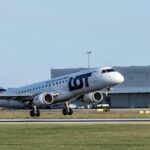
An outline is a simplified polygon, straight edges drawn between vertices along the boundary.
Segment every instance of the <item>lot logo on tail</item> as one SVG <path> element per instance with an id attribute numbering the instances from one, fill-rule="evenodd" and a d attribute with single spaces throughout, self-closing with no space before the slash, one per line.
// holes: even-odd
<path id="1" fill-rule="evenodd" d="M 90 76 L 91 78 L 92 73 L 86 73 L 88 74 L 84 74 L 74 77 L 76 78 L 71 77 L 69 80 L 68 85 L 70 91 L 78 90 L 83 88 L 85 84 L 85 87 L 89 87 L 89 80 L 88 80 Z"/>

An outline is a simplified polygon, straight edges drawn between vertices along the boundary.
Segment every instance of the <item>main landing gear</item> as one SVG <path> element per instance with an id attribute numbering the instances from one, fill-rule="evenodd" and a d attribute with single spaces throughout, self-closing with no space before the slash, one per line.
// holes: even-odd
<path id="1" fill-rule="evenodd" d="M 62 111 L 63 115 L 72 115 L 73 113 L 73 109 L 71 108 L 69 108 L 69 103 L 67 101 L 64 105 L 64 107 Z"/>
<path id="2" fill-rule="evenodd" d="M 40 116 L 40 112 L 39 108 L 38 110 L 36 106 L 32 104 L 32 110 L 30 112 L 30 116 L 32 117 L 36 117 L 34 116 L 39 117 Z"/>

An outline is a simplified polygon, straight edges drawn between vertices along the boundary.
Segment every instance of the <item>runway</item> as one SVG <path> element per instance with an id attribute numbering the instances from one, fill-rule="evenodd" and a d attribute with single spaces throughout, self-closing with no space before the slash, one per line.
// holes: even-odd
<path id="1" fill-rule="evenodd" d="M 0 119 L 0 124 L 61 124 L 59 125 L 64 124 L 150 124 L 150 119 Z"/>

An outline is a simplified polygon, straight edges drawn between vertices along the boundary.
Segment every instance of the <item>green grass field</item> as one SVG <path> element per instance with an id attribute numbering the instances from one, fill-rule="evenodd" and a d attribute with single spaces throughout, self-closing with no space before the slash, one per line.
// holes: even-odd
<path id="1" fill-rule="evenodd" d="M 150 135 L 150 125 L 0 125 L 0 150 L 149 150 L 150 148 L 150 141 L 149 143 Z"/>
<path id="2" fill-rule="evenodd" d="M 54 111 L 50 110 L 45 112 L 41 111 L 41 114 L 40 119 L 68 119 L 66 118 L 73 119 L 86 119 L 91 118 L 96 119 L 101 118 L 105 119 L 112 118 L 150 118 L 150 114 L 139 114 L 139 113 L 138 109 L 137 111 L 120 111 L 102 112 L 98 112 L 95 110 L 85 110 L 77 111 L 75 110 L 74 114 L 71 116 L 66 116 L 62 115 L 62 114 L 61 110 Z M 31 118 L 29 114 L 29 111 L 18 111 L 4 110 L 0 110 L 0 119 L 4 119 L 22 118 L 27 118 L 25 119 Z"/>

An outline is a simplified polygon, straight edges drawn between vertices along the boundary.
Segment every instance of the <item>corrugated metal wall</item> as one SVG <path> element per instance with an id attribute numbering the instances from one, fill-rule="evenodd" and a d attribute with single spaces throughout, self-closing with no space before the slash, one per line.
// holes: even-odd
<path id="1" fill-rule="evenodd" d="M 150 106 L 150 94 L 146 93 L 139 93 L 133 94 L 135 93 L 131 94 L 132 93 L 128 94 L 111 94 L 112 106 L 114 108 L 149 108 Z"/>

